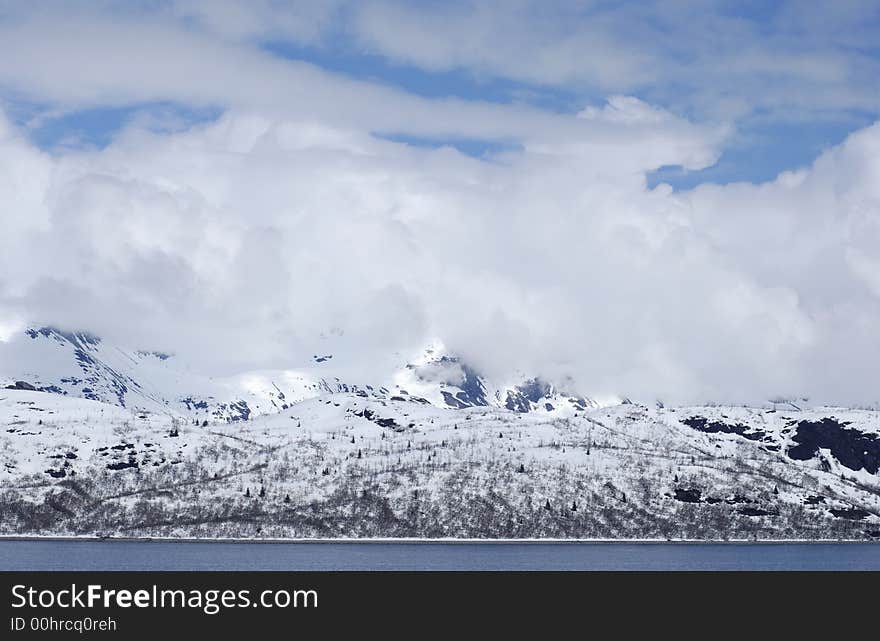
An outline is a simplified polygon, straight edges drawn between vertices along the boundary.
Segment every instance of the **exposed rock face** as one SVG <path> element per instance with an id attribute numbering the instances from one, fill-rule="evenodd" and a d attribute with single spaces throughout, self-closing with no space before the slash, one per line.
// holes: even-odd
<path id="1" fill-rule="evenodd" d="M 737 434 L 752 441 L 760 441 L 768 438 L 766 434 L 763 430 L 745 425 L 741 423 L 728 424 L 722 421 L 711 420 L 704 417 L 695 416 L 681 420 L 682 423 L 696 430 L 707 433 L 714 433 Z"/>
<path id="2" fill-rule="evenodd" d="M 37 391 L 36 387 L 24 381 L 16 381 L 14 384 L 6 386 L 6 389 L 10 389 L 32 391 Z"/>
<path id="3" fill-rule="evenodd" d="M 880 468 L 880 439 L 876 435 L 863 433 L 858 430 L 846 427 L 849 423 L 839 421 L 831 416 L 817 421 L 797 421 L 797 430 L 792 439 L 797 445 L 789 447 L 787 453 L 790 458 L 797 460 L 808 460 L 818 455 L 820 449 L 828 449 L 841 464 L 852 470 L 863 469 L 873 474 L 877 473 Z"/>

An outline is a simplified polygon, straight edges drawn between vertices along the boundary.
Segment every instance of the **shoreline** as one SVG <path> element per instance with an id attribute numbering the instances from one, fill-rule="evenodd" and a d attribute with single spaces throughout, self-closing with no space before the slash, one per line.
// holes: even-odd
<path id="1" fill-rule="evenodd" d="M 262 539 L 242 538 L 113 537 L 79 536 L 0 535 L 0 543 L 9 541 L 32 542 L 167 543 L 248 544 L 294 544 L 317 545 L 340 544 L 391 545 L 399 544 L 414 545 L 461 545 L 484 544 L 489 546 L 518 544 L 525 545 L 759 545 L 781 545 L 804 544 L 820 545 L 839 544 L 880 544 L 880 540 L 860 539 L 767 539 L 763 540 L 745 539 L 590 539 L 535 539 L 427 538 L 269 538 Z"/>

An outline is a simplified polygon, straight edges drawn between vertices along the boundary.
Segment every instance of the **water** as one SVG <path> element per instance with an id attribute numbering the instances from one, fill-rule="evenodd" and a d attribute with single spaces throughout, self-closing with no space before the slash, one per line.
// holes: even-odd
<path id="1" fill-rule="evenodd" d="M 690 543 L 443 543 L 381 542 L 359 543 L 282 543 L 119 541 L 1 540 L 0 545 L 0 570 L 400 570 L 808 570 L 880 570 L 880 543 L 846 543 L 712 544 Z"/>

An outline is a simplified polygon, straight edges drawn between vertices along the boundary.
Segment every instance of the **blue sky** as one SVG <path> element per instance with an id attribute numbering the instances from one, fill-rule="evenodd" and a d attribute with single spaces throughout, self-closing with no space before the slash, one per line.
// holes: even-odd
<path id="1" fill-rule="evenodd" d="M 750 127 L 741 132 L 742 138 L 724 149 L 717 163 L 705 169 L 688 172 L 680 167 L 663 167 L 648 174 L 648 185 L 652 187 L 662 182 L 668 183 L 677 189 L 689 189 L 706 182 L 721 184 L 740 182 L 760 183 L 774 179 L 781 171 L 802 169 L 808 166 L 823 152 L 841 143 L 851 133 L 873 122 L 873 118 L 867 115 L 863 118 L 841 122 L 775 123 L 770 125 Z"/>

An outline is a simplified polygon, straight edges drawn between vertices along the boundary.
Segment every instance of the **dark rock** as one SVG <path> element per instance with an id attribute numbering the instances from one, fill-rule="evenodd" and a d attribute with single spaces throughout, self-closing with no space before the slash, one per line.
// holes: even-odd
<path id="1" fill-rule="evenodd" d="M 870 516 L 870 513 L 865 510 L 858 508 L 832 508 L 828 510 L 832 515 L 838 518 L 850 520 L 861 520 Z"/>
<path id="2" fill-rule="evenodd" d="M 115 463 L 107 464 L 106 468 L 110 470 L 115 470 L 115 471 L 132 468 L 138 468 L 139 464 L 134 460 L 129 460 Z"/>
<path id="3" fill-rule="evenodd" d="M 797 429 L 792 439 L 797 444 L 788 448 L 787 455 L 794 460 L 808 460 L 816 456 L 820 449 L 828 449 L 841 464 L 852 470 L 864 469 L 870 473 L 876 474 L 880 468 L 880 439 L 876 435 L 863 433 L 858 430 L 844 427 L 850 423 L 842 423 L 832 417 L 814 421 L 798 421 Z"/>
<path id="4" fill-rule="evenodd" d="M 677 500 L 682 502 L 697 503 L 701 502 L 701 497 L 702 493 L 700 489 L 688 489 L 676 488 L 674 492 L 674 498 Z"/>
<path id="5" fill-rule="evenodd" d="M 543 399 L 548 398 L 552 395 L 552 386 L 541 380 L 537 378 L 529 380 L 513 389 L 508 391 L 504 406 L 509 410 L 521 413 L 526 413 L 532 410 L 532 403 L 537 403 Z"/>
<path id="6" fill-rule="evenodd" d="M 694 416 L 680 420 L 682 423 L 695 430 L 707 433 L 714 433 L 737 434 L 749 440 L 756 441 L 769 440 L 767 434 L 762 430 L 739 423 L 731 424 L 720 421 L 711 420 L 704 417 Z"/>
<path id="7" fill-rule="evenodd" d="M 16 390 L 31 391 L 37 391 L 36 387 L 24 381 L 16 381 L 15 383 L 6 387 L 6 389 Z"/>

